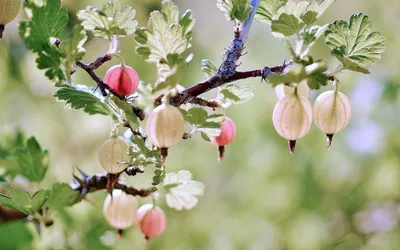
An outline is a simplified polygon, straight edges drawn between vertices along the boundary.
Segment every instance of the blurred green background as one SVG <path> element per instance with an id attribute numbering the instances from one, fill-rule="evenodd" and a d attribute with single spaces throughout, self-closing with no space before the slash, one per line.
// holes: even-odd
<path id="1" fill-rule="evenodd" d="M 253 249 L 281 250 L 285 249 L 308 250 L 321 249 L 356 250 L 383 250 L 400 249 L 400 229 L 398 223 L 400 212 L 400 118 L 399 114 L 400 44 L 400 2 L 396 0 L 338 0 L 323 16 L 320 24 L 338 19 L 348 19 L 353 12 L 364 12 L 371 17 L 374 29 L 382 32 L 387 37 L 387 50 L 380 62 L 371 69 L 371 76 L 351 72 L 340 75 L 341 89 L 351 100 L 353 109 L 352 121 L 346 129 L 335 136 L 332 149 L 328 152 L 324 135 L 314 126 L 306 137 L 298 141 L 296 155 L 289 155 L 286 141 L 277 134 L 272 125 L 272 111 L 277 100 L 274 90 L 259 79 L 247 80 L 239 83 L 256 85 L 256 96 L 248 103 L 231 107 L 226 113 L 237 125 L 237 138 L 227 149 L 224 163 L 217 162 L 217 149 L 198 137 L 185 141 L 171 149 L 167 171 L 190 170 L 196 179 L 206 184 L 206 190 L 197 207 L 190 211 L 176 211 L 159 202 L 169 218 L 167 229 L 163 235 L 146 243 L 142 235 L 133 227 L 120 241 L 116 233 L 103 219 L 102 208 L 105 191 L 89 195 L 91 202 L 84 202 L 54 214 L 55 224 L 37 235 L 32 224 L 25 228 L 24 222 L 0 223 L 0 249 Z M 35 57 L 27 51 L 18 35 L 16 25 L 25 16 L 21 13 L 6 29 L 4 40 L 0 40 L 0 138 L 5 138 L 20 128 L 29 136 L 34 135 L 42 145 L 50 150 L 51 166 L 41 187 L 48 188 L 53 182 L 71 182 L 73 167 L 78 167 L 90 174 L 102 172 L 97 160 L 99 148 L 108 137 L 112 122 L 108 117 L 87 115 L 81 111 L 69 110 L 51 96 L 55 88 L 35 66 Z M 218 64 L 232 37 L 232 26 L 218 9 L 215 0 L 176 1 L 182 13 L 188 8 L 192 10 L 196 19 L 192 52 L 196 55 L 180 84 L 189 86 L 204 78 L 200 68 L 201 59 L 207 58 Z M 281 64 L 289 55 L 284 45 L 271 35 L 269 26 L 255 22 L 246 47 L 248 54 L 242 58 L 241 70 Z M 135 54 L 135 41 L 130 37 L 121 40 L 122 54 L 127 64 L 135 68 L 143 80 L 153 83 L 156 78 L 154 66 L 146 63 Z M 160 0 L 120 1 L 136 8 L 139 26 L 144 26 L 151 11 L 160 8 Z M 77 22 L 75 13 L 89 5 L 99 7 L 107 1 L 83 0 L 64 0 L 62 5 L 70 10 L 70 28 Z M 87 50 L 86 63 L 107 51 L 107 41 L 89 40 L 86 45 Z M 319 41 L 312 53 L 315 58 L 329 58 L 330 68 L 335 68 L 339 62 L 332 58 L 323 42 Z M 148 173 L 125 181 L 136 187 L 150 186 L 152 170 Z M 77 83 L 93 85 L 86 72 L 78 71 L 73 80 Z M 107 68 L 120 62 L 115 59 L 98 70 L 98 74 L 103 77 Z M 332 88 L 330 86 L 312 93 L 310 100 L 314 100 L 320 92 Z M 146 199 L 139 199 L 140 204 L 150 202 Z"/>

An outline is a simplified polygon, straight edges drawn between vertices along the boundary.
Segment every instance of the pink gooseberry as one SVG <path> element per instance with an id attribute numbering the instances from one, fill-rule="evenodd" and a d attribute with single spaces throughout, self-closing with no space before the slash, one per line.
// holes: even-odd
<path id="1" fill-rule="evenodd" d="M 214 138 L 213 137 L 212 144 L 213 144 L 217 146 L 224 146 L 232 142 L 234 139 L 236 135 L 236 128 L 235 124 L 230 118 L 226 117 L 225 116 L 225 120 L 221 123 L 221 131 L 220 135 Z"/>
<path id="2" fill-rule="evenodd" d="M 137 227 L 145 236 L 148 241 L 151 237 L 155 237 L 161 235 L 165 230 L 167 221 L 166 216 L 162 209 L 157 206 L 155 207 L 151 204 L 146 204 L 142 206 L 137 210 L 136 219 Z"/>
<path id="3" fill-rule="evenodd" d="M 105 78 L 105 83 L 117 93 L 118 95 L 123 96 L 129 95 L 135 92 L 139 84 L 140 79 L 136 71 L 132 67 L 119 65 L 115 65 L 109 69 L 106 73 Z"/>

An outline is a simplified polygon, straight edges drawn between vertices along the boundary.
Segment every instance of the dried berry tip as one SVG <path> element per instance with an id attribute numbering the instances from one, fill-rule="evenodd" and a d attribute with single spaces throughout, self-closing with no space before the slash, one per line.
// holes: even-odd
<path id="1" fill-rule="evenodd" d="M 225 146 L 219 146 L 218 148 L 219 154 L 219 158 L 217 159 L 221 162 L 222 162 L 224 158 Z"/>
<path id="2" fill-rule="evenodd" d="M 288 142 L 289 150 L 291 155 L 294 155 L 296 144 L 296 140 L 289 140 Z"/>
<path id="3" fill-rule="evenodd" d="M 3 33 L 5 29 L 5 25 L 0 24 L 0 39 L 4 38 L 3 37 Z"/>
<path id="4" fill-rule="evenodd" d="M 123 236 L 124 232 L 123 229 L 118 229 L 117 234 L 118 232 L 118 238 L 121 240 Z"/>
<path id="5" fill-rule="evenodd" d="M 168 148 L 161 148 L 162 163 L 165 167 L 166 164 L 166 160 L 168 155 Z"/>
<path id="6" fill-rule="evenodd" d="M 334 134 L 326 134 L 327 138 L 327 148 L 330 149 L 331 147 L 332 142 Z"/>

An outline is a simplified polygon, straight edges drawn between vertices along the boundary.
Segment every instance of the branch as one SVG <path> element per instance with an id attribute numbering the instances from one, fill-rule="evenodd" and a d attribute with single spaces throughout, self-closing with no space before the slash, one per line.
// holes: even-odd
<path id="1" fill-rule="evenodd" d="M 275 73 L 280 73 L 292 62 L 288 62 L 283 64 L 283 65 L 271 67 L 265 67 L 261 69 L 239 72 L 235 71 L 233 75 L 225 78 L 220 77 L 218 74 L 202 82 L 200 82 L 182 91 L 178 94 L 170 98 L 170 104 L 178 107 L 183 104 L 188 103 L 192 103 L 199 97 L 196 97 L 200 95 L 213 89 L 223 85 L 227 83 L 245 79 L 249 78 L 260 77 L 264 80 L 269 76 Z M 155 103 L 156 107 L 160 103 L 163 96 L 161 96 L 156 99 Z"/>
<path id="2" fill-rule="evenodd" d="M 79 185 L 73 189 L 80 192 L 83 198 L 87 194 L 102 190 L 106 190 L 110 177 L 108 174 L 97 174 L 92 176 L 84 176 L 84 179 L 81 179 L 75 176 L 74 177 L 75 180 Z M 151 193 L 148 189 L 136 189 L 132 187 L 129 187 L 119 182 L 116 182 L 113 187 L 117 189 L 121 190 L 128 194 L 135 196 L 148 197 Z"/>

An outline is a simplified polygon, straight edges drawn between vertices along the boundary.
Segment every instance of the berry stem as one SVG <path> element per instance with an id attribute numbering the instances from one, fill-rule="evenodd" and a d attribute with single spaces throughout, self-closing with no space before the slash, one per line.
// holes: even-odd
<path id="1" fill-rule="evenodd" d="M 126 64 L 125 63 L 122 56 L 118 54 L 113 54 L 120 60 L 121 64 L 121 67 L 125 67 Z"/>

